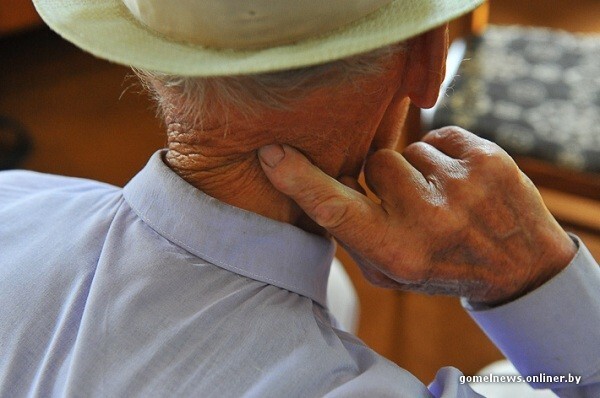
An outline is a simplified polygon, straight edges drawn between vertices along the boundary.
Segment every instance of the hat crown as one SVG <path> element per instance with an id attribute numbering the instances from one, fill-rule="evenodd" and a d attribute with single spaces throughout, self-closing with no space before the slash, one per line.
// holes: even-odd
<path id="1" fill-rule="evenodd" d="M 161 0 L 122 0 L 136 20 L 152 30 L 161 34 L 168 38 L 214 48 L 252 49 L 277 46 L 320 35 L 332 31 L 367 15 L 388 3 L 392 0 L 203 0 L 180 0 L 173 2 Z"/>

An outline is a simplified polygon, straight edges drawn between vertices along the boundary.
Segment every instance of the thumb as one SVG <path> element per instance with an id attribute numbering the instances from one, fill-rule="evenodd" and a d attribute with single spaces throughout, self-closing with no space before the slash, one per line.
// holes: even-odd
<path id="1" fill-rule="evenodd" d="M 357 234 L 367 226 L 377 222 L 383 218 L 383 210 L 365 196 L 342 184 L 326 174 L 314 165 L 298 151 L 289 146 L 276 144 L 266 146 L 259 149 L 258 154 L 262 168 L 267 177 L 276 189 L 293 199 L 315 222 L 326 229 L 334 236 L 352 246 L 360 245 L 360 238 Z"/>

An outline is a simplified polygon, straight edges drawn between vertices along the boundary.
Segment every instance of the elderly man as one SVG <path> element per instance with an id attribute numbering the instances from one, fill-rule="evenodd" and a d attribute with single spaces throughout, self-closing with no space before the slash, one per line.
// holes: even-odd
<path id="1" fill-rule="evenodd" d="M 429 387 L 368 348 L 355 337 L 337 329 L 325 303 L 326 281 L 334 247 L 323 226 L 356 255 L 368 278 L 380 285 L 462 296 L 468 309 L 522 372 L 579 375 L 580 386 L 555 379 L 541 384 L 567 396 L 599 396 L 600 270 L 580 241 L 567 236 L 545 209 L 534 187 L 501 149 L 455 127 L 433 132 L 401 155 L 391 151 L 404 120 L 409 99 L 423 108 L 434 104 L 443 72 L 447 42 L 445 22 L 473 8 L 479 1 L 366 0 L 322 2 L 194 1 L 167 3 L 156 0 L 59 1 L 36 0 L 36 6 L 49 25 L 70 40 L 98 56 L 133 66 L 156 98 L 168 129 L 168 148 L 155 154 L 144 169 L 123 189 L 91 181 L 19 171 L 0 175 L 0 396 L 216 396 L 220 397 L 347 396 L 476 397 L 455 368 L 443 368 Z M 355 180 L 371 150 L 365 169 L 368 182 L 382 200 L 378 205 L 347 186 L 359 189 Z"/>

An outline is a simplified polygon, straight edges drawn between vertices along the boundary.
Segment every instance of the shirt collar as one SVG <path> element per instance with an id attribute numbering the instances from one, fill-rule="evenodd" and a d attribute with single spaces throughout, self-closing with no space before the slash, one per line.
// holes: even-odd
<path id="1" fill-rule="evenodd" d="M 279 222 L 227 204 L 205 194 L 186 182 L 164 164 L 162 157 L 165 151 L 158 151 L 152 156 L 147 164 L 123 189 L 124 198 L 143 221 L 163 237 L 193 254 L 213 264 L 232 272 L 306 296 L 322 305 L 326 306 L 326 293 L 329 270 L 334 252 L 333 240 L 306 232 L 289 224 Z"/>

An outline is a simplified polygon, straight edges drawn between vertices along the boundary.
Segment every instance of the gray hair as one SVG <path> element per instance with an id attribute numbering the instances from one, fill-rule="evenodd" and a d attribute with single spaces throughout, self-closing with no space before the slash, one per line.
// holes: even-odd
<path id="1" fill-rule="evenodd" d="M 174 76 L 161 73 L 134 69 L 144 87 L 156 101 L 159 111 L 165 120 L 174 116 L 178 118 L 178 122 L 185 122 L 194 128 L 201 128 L 208 118 L 217 117 L 226 125 L 231 109 L 243 117 L 250 118 L 258 116 L 262 110 L 269 109 L 283 110 L 292 108 L 294 103 L 301 100 L 311 93 L 321 88 L 332 88 L 344 84 L 352 84 L 361 78 L 380 74 L 384 72 L 391 57 L 405 49 L 404 43 L 400 43 L 348 58 L 319 65 L 284 71 L 250 75 L 206 77 L 192 77 Z"/>

